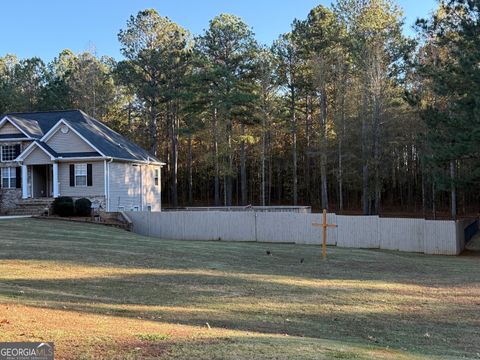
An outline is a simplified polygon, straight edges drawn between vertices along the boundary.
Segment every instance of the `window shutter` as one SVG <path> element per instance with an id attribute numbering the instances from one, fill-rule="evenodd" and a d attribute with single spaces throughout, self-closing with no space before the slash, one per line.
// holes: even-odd
<path id="1" fill-rule="evenodd" d="M 15 157 L 18 157 L 19 156 L 21 151 L 21 147 L 20 144 L 16 144 L 15 147 Z"/>
<path id="2" fill-rule="evenodd" d="M 21 167 L 16 167 L 16 187 L 17 189 L 22 187 L 21 174 L 22 174 L 21 169 Z"/>
<path id="3" fill-rule="evenodd" d="M 92 172 L 92 164 L 87 164 L 87 186 L 91 186 L 93 185 Z"/>
<path id="4" fill-rule="evenodd" d="M 70 164 L 70 187 L 74 187 L 75 185 L 75 168 L 74 164 Z"/>

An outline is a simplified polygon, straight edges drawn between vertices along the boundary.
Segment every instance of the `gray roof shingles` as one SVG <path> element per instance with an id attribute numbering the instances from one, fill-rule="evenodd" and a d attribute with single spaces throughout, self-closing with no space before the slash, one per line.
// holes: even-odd
<path id="1" fill-rule="evenodd" d="M 56 124 L 62 119 L 102 153 L 108 157 L 133 161 L 150 161 L 161 162 L 158 159 L 148 153 L 148 152 L 111 129 L 99 121 L 91 117 L 80 110 L 66 110 L 64 111 L 36 112 L 26 113 L 12 113 L 6 114 L 15 124 L 31 137 L 38 140 L 42 137 Z M 72 153 L 72 154 L 88 156 L 98 156 L 98 153 Z M 43 143 L 41 146 L 50 153 L 54 149 L 48 150 L 44 145 L 49 146 Z M 71 153 L 67 154 L 57 154 L 60 156 L 69 157 Z"/>

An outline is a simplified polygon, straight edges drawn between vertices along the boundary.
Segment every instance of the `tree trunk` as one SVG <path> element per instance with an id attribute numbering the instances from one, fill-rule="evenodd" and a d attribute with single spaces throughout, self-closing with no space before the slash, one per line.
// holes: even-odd
<path id="1" fill-rule="evenodd" d="M 328 137 L 327 116 L 327 97 L 326 90 L 324 87 L 321 92 L 320 105 L 320 109 L 321 143 L 321 157 L 320 161 L 321 183 L 321 203 L 322 209 L 328 209 L 328 194 L 327 171 L 327 141 Z"/>
<path id="2" fill-rule="evenodd" d="M 282 159 L 278 159 L 277 164 L 278 164 L 277 181 L 277 200 L 279 205 L 283 204 L 281 203 L 283 195 L 283 187 L 282 176 L 283 164 Z"/>
<path id="3" fill-rule="evenodd" d="M 248 201 L 247 186 L 247 181 L 246 158 L 246 148 L 244 136 L 245 136 L 245 125 L 242 121 L 241 126 L 241 132 L 242 138 L 240 146 L 240 155 L 241 165 L 240 172 L 241 194 L 241 205 L 243 206 L 247 205 Z"/>
<path id="4" fill-rule="evenodd" d="M 298 187 L 297 164 L 297 123 L 296 123 L 295 90 L 292 85 L 290 93 L 290 102 L 291 120 L 292 142 L 292 152 L 293 174 L 293 204 L 295 207 L 298 203 Z"/>
<path id="5" fill-rule="evenodd" d="M 157 139 L 157 117 L 156 112 L 152 106 L 152 108 L 150 112 L 149 133 L 150 139 L 150 151 L 153 155 L 157 156 L 157 146 L 158 148 Z"/>
<path id="6" fill-rule="evenodd" d="M 228 186 L 227 181 L 227 177 L 225 174 L 223 177 L 223 188 L 224 202 L 224 206 L 227 206 L 227 188 Z"/>
<path id="7" fill-rule="evenodd" d="M 340 212 L 344 212 L 343 188 L 343 140 L 345 136 L 345 97 L 345 93 L 346 92 L 342 91 L 341 98 L 341 114 L 340 119 L 341 117 L 340 131 L 338 137 L 338 181 L 339 203 L 339 208 Z"/>
<path id="8" fill-rule="evenodd" d="M 273 175 L 272 156 L 270 136 L 270 132 L 267 132 L 267 143 L 268 163 L 268 168 L 267 189 L 267 196 L 266 203 L 269 207 L 271 205 L 272 191 Z"/>
<path id="9" fill-rule="evenodd" d="M 364 91 L 363 97 L 362 122 L 361 137 L 362 145 L 362 204 L 363 215 L 369 215 L 369 207 L 368 184 L 368 177 L 369 179 L 368 170 L 368 153 L 367 155 L 368 147 L 367 119 L 367 86 L 365 86 Z"/>
<path id="10" fill-rule="evenodd" d="M 233 181 L 232 177 L 233 171 L 233 159 L 232 136 L 232 131 L 233 131 L 231 118 L 227 119 L 227 136 L 228 154 L 227 156 L 228 172 L 225 177 L 225 206 L 232 206 L 233 186 Z"/>
<path id="11" fill-rule="evenodd" d="M 374 152 L 373 157 L 374 163 L 375 181 L 374 210 L 374 214 L 379 214 L 380 212 L 381 193 L 380 172 L 379 174 L 380 168 L 380 118 L 381 114 L 380 103 L 380 99 L 379 101 L 380 94 L 376 94 L 374 98 L 373 123 L 373 142 Z"/>
<path id="12" fill-rule="evenodd" d="M 193 206 L 193 172 L 192 149 L 192 135 L 190 130 L 189 129 L 187 138 L 188 146 L 188 153 L 187 157 L 188 157 L 187 161 L 188 171 L 188 200 L 189 206 Z"/>
<path id="13" fill-rule="evenodd" d="M 170 104 L 169 109 L 170 116 L 171 134 L 171 160 L 172 164 L 171 171 L 171 178 L 172 200 L 172 205 L 175 209 L 178 205 L 178 150 L 178 115 L 176 112 L 176 107 L 174 104 Z"/>
<path id="14" fill-rule="evenodd" d="M 456 220 L 457 216 L 457 196 L 455 183 L 456 175 L 456 166 L 455 161 L 452 160 L 450 163 L 450 171 L 451 191 L 451 216 L 453 220 Z"/>
<path id="15" fill-rule="evenodd" d="M 305 195 L 305 201 L 309 204 L 311 204 L 311 177 L 312 159 L 311 155 L 312 149 L 311 143 L 312 125 L 311 97 L 307 95 L 306 99 L 305 114 L 305 126 L 306 148 L 306 157 L 304 163 L 304 173 Z"/>
<path id="16" fill-rule="evenodd" d="M 265 207 L 266 201 L 266 173 L 265 169 L 266 159 L 266 112 L 265 110 L 262 119 L 262 139 L 261 162 L 261 190 L 260 194 L 261 198 L 261 205 Z"/>
<path id="17" fill-rule="evenodd" d="M 218 130 L 217 113 L 217 109 L 215 108 L 213 113 L 212 122 L 214 134 L 214 156 L 215 166 L 214 189 L 214 202 L 215 206 L 220 206 L 220 173 L 219 164 L 218 141 Z"/>
<path id="18" fill-rule="evenodd" d="M 421 175 L 422 177 L 421 182 L 422 200 L 422 213 L 424 217 L 425 217 L 427 209 L 426 208 L 426 190 L 425 171 L 423 164 L 421 167 Z"/>

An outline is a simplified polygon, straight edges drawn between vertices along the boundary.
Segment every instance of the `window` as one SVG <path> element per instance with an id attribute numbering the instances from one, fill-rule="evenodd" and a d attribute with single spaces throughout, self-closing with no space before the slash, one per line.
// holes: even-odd
<path id="1" fill-rule="evenodd" d="M 155 186 L 158 186 L 159 184 L 159 169 L 155 169 L 154 174 L 154 182 Z"/>
<path id="2" fill-rule="evenodd" d="M 87 186 L 87 164 L 75 164 L 75 186 L 80 186 L 78 187 Z"/>
<path id="3" fill-rule="evenodd" d="M 17 156 L 17 146 L 15 145 L 3 145 L 1 148 L 1 160 L 2 162 L 13 161 Z"/>
<path id="4" fill-rule="evenodd" d="M 1 168 L 1 187 L 4 188 L 15 188 L 16 186 L 16 168 L 12 167 L 9 167 L 5 168 Z"/>
<path id="5" fill-rule="evenodd" d="M 147 211 L 150 212 L 152 211 L 152 205 L 151 204 L 147 204 Z"/>
<path id="6" fill-rule="evenodd" d="M 80 187 L 93 186 L 93 169 L 92 164 L 78 163 L 80 164 L 69 164 L 69 175 L 70 187 Z"/>

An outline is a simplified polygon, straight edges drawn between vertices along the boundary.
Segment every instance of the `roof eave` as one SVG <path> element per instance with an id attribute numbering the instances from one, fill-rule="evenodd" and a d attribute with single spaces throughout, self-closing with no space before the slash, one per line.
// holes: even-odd
<path id="1" fill-rule="evenodd" d="M 62 157 L 60 156 L 56 158 L 56 161 L 63 162 L 79 161 L 80 160 L 84 161 L 85 160 L 107 160 L 110 158 L 108 157 L 103 156 L 89 157 Z"/>
<path id="2" fill-rule="evenodd" d="M 150 164 L 163 166 L 167 164 L 166 163 L 159 161 L 152 161 L 135 159 L 131 159 L 118 157 L 113 156 L 108 158 L 115 160 L 127 162 L 137 163 L 144 164 Z"/>

